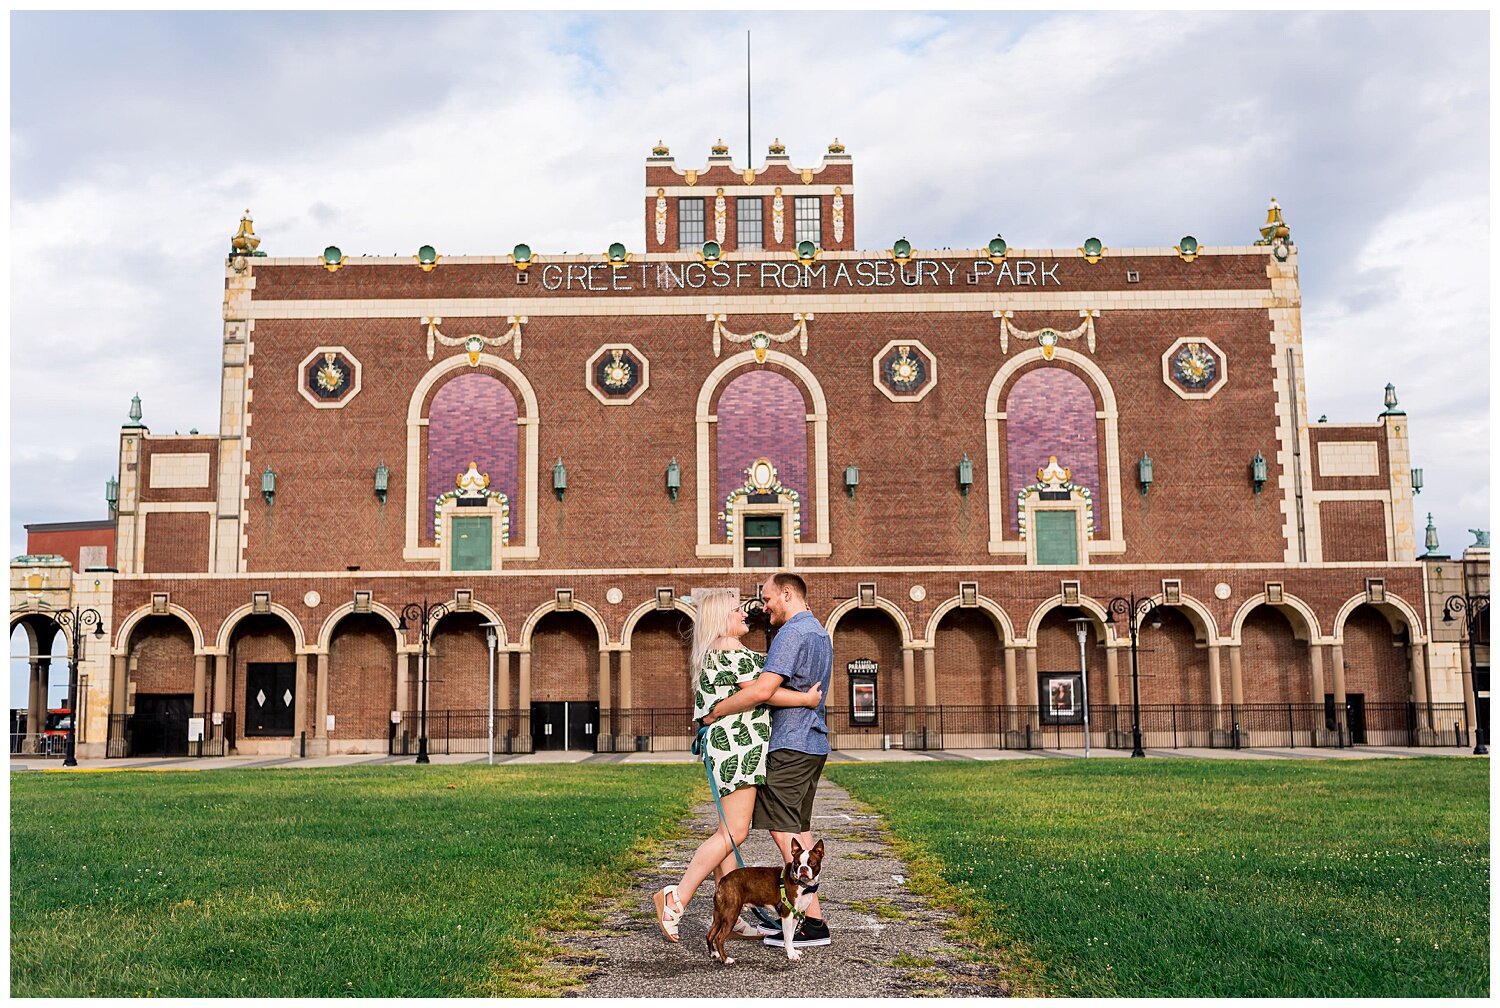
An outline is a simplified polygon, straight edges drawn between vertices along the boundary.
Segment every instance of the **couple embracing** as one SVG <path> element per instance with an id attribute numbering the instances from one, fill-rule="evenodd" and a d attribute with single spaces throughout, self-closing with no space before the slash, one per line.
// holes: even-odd
<path id="1" fill-rule="evenodd" d="M 653 896 L 659 926 L 669 941 L 678 941 L 678 924 L 699 886 L 712 874 L 717 880 L 715 925 L 722 931 L 746 938 L 764 938 L 766 945 L 787 946 L 787 928 L 756 925 L 738 916 L 739 901 L 725 899 L 733 892 L 746 908 L 762 904 L 754 886 L 756 868 L 728 880 L 737 867 L 733 846 L 743 842 L 751 828 L 768 830 L 787 868 L 788 883 L 781 883 L 782 918 L 799 920 L 788 947 L 789 957 L 796 958 L 795 948 L 831 943 L 816 893 L 816 875 L 823 849 L 810 832 L 812 808 L 818 780 L 829 751 L 824 696 L 831 682 L 832 638 L 808 609 L 806 584 L 795 574 L 777 572 L 760 585 L 760 599 L 772 625 L 780 628 L 765 657 L 740 642 L 749 627 L 734 589 L 696 590 L 691 676 L 694 686 L 694 717 L 709 728 L 705 736 L 709 761 L 723 813 L 719 829 L 699 846 L 680 880 Z M 794 909 L 787 900 L 785 885 L 800 882 Z M 735 915 L 720 925 L 718 910 Z"/>

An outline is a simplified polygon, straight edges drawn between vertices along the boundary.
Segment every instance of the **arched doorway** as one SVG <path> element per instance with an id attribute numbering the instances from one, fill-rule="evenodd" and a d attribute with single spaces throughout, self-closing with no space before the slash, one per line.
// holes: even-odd
<path id="1" fill-rule="evenodd" d="M 489 730 L 490 678 L 490 658 L 485 615 L 477 612 L 454 612 L 445 615 L 435 626 L 429 642 L 428 691 L 428 733 L 432 752 L 483 752 Z M 496 695 L 495 703 L 502 706 L 502 698 Z"/>
<path id="2" fill-rule="evenodd" d="M 925 721 L 917 709 L 906 705 L 901 630 L 891 615 L 878 608 L 857 608 L 844 613 L 832 629 L 833 661 L 832 680 L 825 701 L 831 746 L 848 749 L 900 746 L 920 749 Z M 856 720 L 850 693 L 849 665 L 859 659 L 876 662 L 876 719 L 873 723 Z"/>
<path id="3" fill-rule="evenodd" d="M 592 751 L 596 749 L 600 722 L 598 683 L 600 644 L 599 633 L 589 617 L 575 611 L 554 611 L 546 614 L 538 622 L 531 636 L 530 669 L 530 705 L 532 721 L 532 745 L 535 751 L 566 749 Z"/>
<path id="4" fill-rule="evenodd" d="M 177 615 L 160 614 L 144 617 L 132 628 L 127 647 L 127 680 L 124 712 L 111 713 L 111 740 L 120 739 L 121 747 L 111 746 L 110 756 L 186 755 L 188 751 L 188 720 L 195 715 L 195 694 L 201 691 L 201 674 L 195 654 L 193 632 Z"/>
<path id="5" fill-rule="evenodd" d="M 1347 738 L 1351 744 L 1407 744 L 1410 716 L 1408 705 L 1411 698 L 1409 642 L 1411 629 L 1404 626 L 1399 638 L 1386 614 L 1371 605 L 1364 603 L 1353 610 L 1343 624 L 1342 652 Z M 1325 726 L 1334 712 L 1335 698 L 1331 691 L 1324 696 Z"/>
<path id="6" fill-rule="evenodd" d="M 1102 626 L 1094 616 L 1078 606 L 1058 606 L 1044 615 L 1036 631 L 1037 709 L 1038 745 L 1065 748 L 1082 748 L 1085 704 L 1088 712 L 1090 745 L 1098 745 L 1119 728 L 1118 712 L 1108 704 L 1110 693 L 1105 650 L 1101 643 Z M 1085 640 L 1081 656 L 1077 629 L 1084 626 Z M 1025 691 L 1017 690 L 1020 696 L 1030 696 L 1031 685 Z"/>
<path id="7" fill-rule="evenodd" d="M 1209 745 L 1217 714 L 1211 703 L 1207 649 L 1198 647 L 1200 633 L 1182 609 L 1161 605 L 1137 627 L 1137 654 L 1143 745 L 1161 748 Z M 1130 696 L 1128 651 L 1122 655 L 1122 699 Z M 1130 730 L 1128 715 L 1122 712 L 1122 729 Z"/>
<path id="8" fill-rule="evenodd" d="M 1323 700 L 1312 696 L 1311 656 L 1305 635 L 1300 639 L 1296 628 L 1286 613 L 1274 606 L 1262 604 L 1253 609 L 1246 617 L 1241 628 L 1239 654 L 1242 701 L 1231 710 L 1234 721 L 1240 728 L 1240 745 L 1291 745 L 1322 723 L 1322 718 L 1309 713 Z"/>
<path id="9" fill-rule="evenodd" d="M 328 731 L 328 752 L 386 752 L 389 745 L 395 696 L 397 650 L 395 633 L 389 622 L 374 613 L 351 613 L 341 618 L 331 633 L 327 659 L 328 688 L 327 705 L 331 726 Z M 401 727 L 415 735 L 417 725 L 403 722 Z M 409 709 L 405 703 L 399 709 Z"/>
<path id="10" fill-rule="evenodd" d="M 933 635 L 935 698 L 941 710 L 940 722 L 945 748 L 999 747 L 1006 701 L 1003 643 L 999 626 L 988 613 L 976 608 L 955 608 L 943 615 Z"/>
<path id="11" fill-rule="evenodd" d="M 280 617 L 264 613 L 247 616 L 236 624 L 229 640 L 229 669 L 223 697 L 215 697 L 211 707 L 222 710 L 226 721 L 231 720 L 237 750 L 247 753 L 286 753 L 297 734 L 312 722 L 313 699 L 305 688 L 299 689 L 294 631 Z"/>
<path id="12" fill-rule="evenodd" d="M 51 618 L 32 614 L 12 622 L 11 638 L 11 753 L 63 756 L 69 719 L 67 712 L 69 663 L 67 638 Z M 88 698 L 84 682 L 80 689 L 80 710 L 86 711 Z M 80 721 L 78 741 L 84 742 L 84 724 Z M 107 691 L 107 682 L 99 685 Z"/>
<path id="13" fill-rule="evenodd" d="M 656 749 L 683 748 L 685 739 L 690 743 L 693 695 L 697 670 L 690 669 L 693 620 L 689 614 L 673 609 L 648 612 L 641 617 L 629 634 L 631 678 L 630 717 L 619 722 L 620 749 L 640 748 L 642 742 Z M 763 648 L 764 644 L 756 633 L 746 637 L 747 647 Z"/>

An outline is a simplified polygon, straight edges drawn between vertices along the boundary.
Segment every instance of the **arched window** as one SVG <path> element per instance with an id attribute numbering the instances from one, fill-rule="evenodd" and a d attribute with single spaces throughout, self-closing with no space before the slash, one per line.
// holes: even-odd
<path id="1" fill-rule="evenodd" d="M 726 512 L 720 532 L 733 547 L 738 566 L 755 567 L 781 567 L 789 563 L 791 544 L 811 537 L 803 533 L 813 528 L 815 506 L 809 480 L 807 407 L 800 389 L 790 379 L 774 371 L 759 369 L 741 373 L 725 386 L 718 400 L 712 502 Z M 772 468 L 756 467 L 762 459 Z"/>

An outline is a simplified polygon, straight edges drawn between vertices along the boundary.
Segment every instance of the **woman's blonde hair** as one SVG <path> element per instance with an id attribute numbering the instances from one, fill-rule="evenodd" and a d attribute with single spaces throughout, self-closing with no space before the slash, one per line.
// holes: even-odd
<path id="1" fill-rule="evenodd" d="M 691 599 L 696 612 L 693 631 L 691 674 L 696 675 L 702 668 L 705 656 L 711 649 L 714 641 L 725 634 L 731 614 L 739 604 L 738 593 L 733 589 L 720 588 L 716 589 L 693 589 Z"/>

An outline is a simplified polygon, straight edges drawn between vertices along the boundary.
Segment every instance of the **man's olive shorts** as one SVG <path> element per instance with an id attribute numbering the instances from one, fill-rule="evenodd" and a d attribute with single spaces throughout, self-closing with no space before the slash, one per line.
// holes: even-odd
<path id="1" fill-rule="evenodd" d="M 817 783 L 827 756 L 823 754 L 809 754 L 794 750 L 777 749 L 768 754 L 766 783 L 758 787 L 752 822 L 753 829 L 792 833 L 809 832 Z"/>

